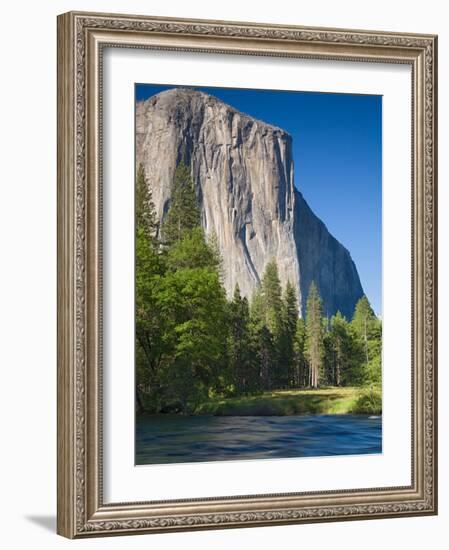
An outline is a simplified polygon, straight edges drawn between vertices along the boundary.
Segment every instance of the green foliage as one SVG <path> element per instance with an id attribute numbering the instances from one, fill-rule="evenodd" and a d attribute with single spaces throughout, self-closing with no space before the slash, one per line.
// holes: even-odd
<path id="1" fill-rule="evenodd" d="M 320 380 L 323 376 L 325 348 L 324 347 L 324 329 L 322 320 L 323 316 L 322 307 L 322 301 L 319 295 L 318 290 L 314 282 L 312 280 L 309 291 L 306 307 L 306 329 L 305 352 L 309 365 L 309 383 L 311 387 L 316 388 L 320 386 Z"/>
<path id="2" fill-rule="evenodd" d="M 271 389 L 273 386 L 273 381 L 276 364 L 276 348 L 273 335 L 265 324 L 257 326 L 254 336 L 254 346 L 255 358 L 260 370 L 260 385 L 262 389 Z"/>
<path id="3" fill-rule="evenodd" d="M 219 272 L 219 259 L 216 251 L 206 243 L 204 233 L 199 224 L 199 214 L 192 182 L 186 166 L 182 162 L 177 168 L 174 182 L 172 203 L 164 227 L 164 248 L 157 242 L 148 222 L 154 219 L 154 211 L 150 198 L 144 192 L 142 173 L 139 169 L 136 187 L 136 371 L 137 378 L 136 389 L 138 406 L 152 412 L 166 411 L 190 413 L 199 401 L 207 397 L 211 390 L 220 391 L 229 383 L 227 376 L 227 303 Z"/>
<path id="4" fill-rule="evenodd" d="M 253 330 L 254 331 L 264 324 L 264 305 L 263 298 L 261 293 L 260 286 L 257 286 L 253 292 L 250 302 L 250 319 Z"/>
<path id="5" fill-rule="evenodd" d="M 325 387 L 327 388 L 311 389 L 275 390 L 263 392 L 256 395 L 245 395 L 228 398 L 216 397 L 209 399 L 198 406 L 196 413 L 220 416 L 256 416 L 260 415 L 269 416 L 283 416 L 303 414 L 345 414 L 350 413 L 363 414 L 380 414 L 381 410 L 367 407 L 364 413 L 355 408 L 365 394 L 364 388 L 350 387 Z"/>
<path id="6" fill-rule="evenodd" d="M 363 414 L 378 415 L 382 413 L 382 396 L 381 387 L 377 385 L 371 385 L 370 387 L 364 388 L 362 392 L 355 403 L 350 412 L 357 414 Z"/>
<path id="7" fill-rule="evenodd" d="M 163 258 L 159 253 L 156 238 L 157 228 L 156 217 L 150 191 L 146 181 L 143 165 L 139 165 L 136 181 L 136 275 L 135 279 L 136 359 L 136 402 L 139 410 L 148 409 L 157 409 L 160 403 L 160 388 L 159 381 L 160 359 L 160 351 L 164 346 L 163 342 L 165 329 L 165 322 L 158 305 L 159 284 L 165 270 Z"/>
<path id="8" fill-rule="evenodd" d="M 349 407 L 349 397 L 331 404 L 334 394 L 327 394 L 326 402 L 311 395 L 278 399 L 276 407 L 272 410 L 263 397 L 254 408 L 248 404 L 247 397 L 281 388 L 310 388 L 313 393 L 321 385 L 370 387 L 371 389 L 350 397 L 355 412 L 372 412 L 379 409 L 381 374 L 381 322 L 375 316 L 365 296 L 360 300 L 350 323 L 339 313 L 328 319 L 323 317 L 322 302 L 315 284 L 311 284 L 306 307 L 306 319 L 298 318 L 299 306 L 295 288 L 289 281 L 282 290 L 276 263 L 273 259 L 267 265 L 260 284 L 249 301 L 236 285 L 232 300 L 227 300 L 223 284 L 223 266 L 216 236 L 212 234 L 207 242 L 200 224 L 200 215 L 189 167 L 182 161 L 177 167 L 173 183 L 171 203 L 160 235 L 150 189 L 142 164 L 138 168 L 136 182 L 136 400 L 138 410 L 156 413 L 167 412 L 188 414 L 206 410 L 204 405 L 229 396 L 242 401 L 248 411 L 279 411 L 272 414 L 289 414 L 318 410 L 346 411 Z"/>
<path id="9" fill-rule="evenodd" d="M 273 259 L 267 265 L 264 272 L 261 284 L 261 293 L 263 308 L 263 318 L 266 326 L 277 340 L 280 336 L 282 328 L 282 290 L 278 272 L 278 268 L 276 263 Z"/>
<path id="10" fill-rule="evenodd" d="M 302 387 L 306 387 L 308 383 L 308 368 L 305 351 L 306 333 L 306 328 L 304 319 L 300 318 L 297 321 L 295 337 L 294 338 L 293 376 L 293 386 L 297 388 Z"/>
<path id="11" fill-rule="evenodd" d="M 182 238 L 185 232 L 200 226 L 200 213 L 197 202 L 194 186 L 190 174 L 190 169 L 182 160 L 178 165 L 175 172 L 171 195 L 171 204 L 162 228 L 163 237 L 166 244 L 171 244 Z"/>
<path id="12" fill-rule="evenodd" d="M 353 318 L 351 322 L 351 329 L 358 346 L 358 353 L 364 357 L 359 361 L 358 370 L 356 368 L 353 376 L 361 384 L 377 384 L 381 382 L 381 353 L 382 331 L 381 321 L 375 315 L 366 296 L 363 296 L 356 305 Z"/>
<path id="13" fill-rule="evenodd" d="M 232 301 L 229 304 L 229 361 L 230 373 L 235 389 L 236 393 L 240 394 L 253 391 L 258 388 L 259 380 L 259 372 L 253 360 L 254 359 L 250 328 L 250 316 L 248 300 L 244 297 L 242 298 L 238 285 L 236 285 Z"/>
<path id="14" fill-rule="evenodd" d="M 292 285 L 289 286 L 283 299 L 277 264 L 273 259 L 266 266 L 260 286 L 255 292 L 252 299 L 251 316 L 253 331 L 252 341 L 254 353 L 260 373 L 260 384 L 262 389 L 269 389 L 273 387 L 286 387 L 290 384 L 293 358 L 293 340 L 296 327 L 297 310 L 296 299 L 296 294 Z"/>
<path id="15" fill-rule="evenodd" d="M 276 379 L 277 387 L 293 387 L 295 378 L 295 340 L 297 332 L 298 314 L 299 311 L 296 290 L 289 280 L 285 288 L 282 300 L 281 317 L 281 330 L 278 342 L 278 366 Z"/>
<path id="16" fill-rule="evenodd" d="M 374 313 L 369 302 L 368 298 L 364 295 L 357 303 L 354 312 L 353 318 L 351 323 L 354 330 L 361 338 L 370 337 L 373 329 L 373 321 L 377 321 Z"/>
<path id="17" fill-rule="evenodd" d="M 262 389 L 266 389 L 271 387 L 272 372 L 275 359 L 273 336 L 266 326 L 265 315 L 266 310 L 264 298 L 262 294 L 260 286 L 254 290 L 251 301 L 250 310 L 250 345 L 253 355 L 253 361 L 256 366 L 255 368 L 258 372 L 258 388 Z"/>
<path id="18" fill-rule="evenodd" d="M 145 236 L 153 241 L 153 245 L 158 229 L 158 225 L 155 212 L 154 204 L 152 200 L 152 194 L 147 182 L 144 169 L 143 164 L 139 164 L 136 181 L 135 209 L 136 223 L 136 231 L 143 230 Z"/>
<path id="19" fill-rule="evenodd" d="M 217 267 L 221 282 L 223 283 L 225 276 L 225 270 L 223 264 L 223 259 L 220 250 L 218 239 L 216 233 L 212 232 L 208 237 L 207 243 L 211 252 L 213 256 L 213 261 Z"/>
<path id="20" fill-rule="evenodd" d="M 326 366 L 326 383 L 332 385 L 339 386 L 345 383 L 347 378 L 354 381 L 351 375 L 353 363 L 356 351 L 353 337 L 351 333 L 349 324 L 339 311 L 330 320 L 330 326 L 328 331 L 325 336 L 325 340 L 326 358 L 325 362 Z M 359 357 L 358 349 L 357 356 Z"/>
<path id="21" fill-rule="evenodd" d="M 207 267 L 198 268 L 181 268 L 174 272 L 168 271 L 162 284 L 162 314 L 169 319 L 174 330 L 165 336 L 171 350 L 169 365 L 164 372 L 163 381 L 164 387 L 169 399 L 178 398 L 182 412 L 189 412 L 197 402 L 207 396 L 210 387 L 219 380 L 221 368 L 226 354 L 226 334 L 227 330 L 226 309 L 226 299 L 215 269 Z"/>
<path id="22" fill-rule="evenodd" d="M 218 274 L 219 261 L 214 251 L 206 242 L 202 227 L 195 227 L 190 230 L 184 231 L 180 238 L 172 243 L 167 252 L 167 265 L 170 270 L 175 271 L 181 269 L 208 268 L 214 269 Z"/>

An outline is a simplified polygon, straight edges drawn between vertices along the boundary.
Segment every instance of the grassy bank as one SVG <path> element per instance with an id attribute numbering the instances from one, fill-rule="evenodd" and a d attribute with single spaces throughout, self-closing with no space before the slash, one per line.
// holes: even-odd
<path id="1" fill-rule="evenodd" d="M 359 388 L 353 387 L 329 387 L 321 389 L 285 390 L 274 391 L 252 396 L 244 396 L 232 398 L 213 398 L 197 407 L 194 414 L 207 414 L 219 416 L 281 416 L 303 414 L 381 414 L 382 406 L 380 389 Z"/>

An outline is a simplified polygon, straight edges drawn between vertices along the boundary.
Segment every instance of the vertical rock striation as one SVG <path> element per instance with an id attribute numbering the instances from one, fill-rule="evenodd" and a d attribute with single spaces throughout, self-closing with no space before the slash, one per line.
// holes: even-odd
<path id="1" fill-rule="evenodd" d="M 315 216 L 294 186 L 291 136 L 283 130 L 244 114 L 214 97 L 193 89 L 177 88 L 160 93 L 136 105 L 136 162 L 144 165 L 159 219 L 163 219 L 169 207 L 171 186 L 177 164 L 183 159 L 190 165 L 202 216 L 202 224 L 207 235 L 215 234 L 222 254 L 226 289 L 230 296 L 237 283 L 243 295 L 249 296 L 260 281 L 267 263 L 274 258 L 278 265 L 280 278 L 283 285 L 289 280 L 296 285 L 302 314 L 311 280 L 315 280 L 323 298 L 325 312 L 332 314 L 339 310 L 350 318 L 356 302 L 363 292 L 355 266 L 348 252 L 327 230 L 324 224 Z"/>
<path id="2" fill-rule="evenodd" d="M 310 284 L 314 279 L 323 300 L 323 310 L 326 315 L 332 315 L 339 311 L 347 318 L 351 319 L 357 302 L 363 295 L 363 291 L 355 264 L 346 248 L 330 234 L 325 225 L 312 211 L 300 192 L 295 189 L 295 221 L 294 234 L 297 250 L 301 276 L 300 285 L 300 290 L 303 296 L 307 297 Z M 305 304 L 303 300 L 303 314 Z"/>

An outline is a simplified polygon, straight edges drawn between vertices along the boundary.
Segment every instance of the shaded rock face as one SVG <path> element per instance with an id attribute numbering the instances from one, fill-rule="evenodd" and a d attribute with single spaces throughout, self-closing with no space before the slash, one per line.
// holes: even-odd
<path id="1" fill-rule="evenodd" d="M 324 224 L 312 211 L 300 192 L 295 189 L 295 209 L 294 238 L 296 244 L 301 277 L 300 282 L 300 289 L 303 296 L 307 297 L 311 282 L 314 280 L 322 297 L 324 314 L 330 316 L 340 311 L 347 319 L 351 320 L 357 301 L 364 295 L 356 267 L 347 249 L 336 240 L 329 232 Z M 305 304 L 303 300 L 303 315 L 305 312 Z"/>
<path id="2" fill-rule="evenodd" d="M 297 287 L 300 310 L 303 314 L 310 284 L 314 279 L 323 298 L 325 313 L 332 314 L 339 310 L 350 318 L 356 302 L 363 294 L 357 271 L 347 250 L 331 236 L 322 222 L 315 216 L 294 186 L 291 136 L 283 130 L 241 113 L 213 96 L 192 89 L 177 88 L 163 92 L 136 104 L 136 163 L 143 163 L 152 193 L 158 217 L 161 222 L 169 209 L 171 186 L 177 164 L 183 159 L 190 167 L 202 215 L 202 224 L 208 237 L 215 233 L 223 259 L 224 283 L 230 297 L 237 283 L 243 295 L 250 297 L 253 291 L 260 281 L 267 263 L 272 259 L 276 260 L 282 285 L 289 280 Z"/>

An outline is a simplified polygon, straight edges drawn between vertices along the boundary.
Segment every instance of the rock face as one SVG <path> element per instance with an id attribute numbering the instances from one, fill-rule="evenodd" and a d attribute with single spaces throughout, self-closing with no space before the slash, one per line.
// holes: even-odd
<path id="1" fill-rule="evenodd" d="M 300 309 L 303 314 L 311 280 L 315 280 L 323 300 L 325 313 L 332 314 L 339 310 L 347 317 L 351 316 L 356 302 L 363 294 L 356 268 L 348 252 L 327 230 L 325 226 L 313 213 L 294 186 L 291 136 L 283 130 L 239 112 L 215 97 L 192 89 L 177 88 L 163 92 L 136 104 L 136 162 L 144 165 L 159 219 L 163 219 L 169 207 L 171 186 L 177 164 L 183 159 L 190 167 L 202 215 L 202 223 L 207 236 L 215 233 L 223 259 L 226 291 L 231 295 L 237 282 L 243 295 L 249 296 L 260 281 L 267 263 L 274 258 L 277 263 L 282 285 L 289 280 L 297 287 Z"/>

